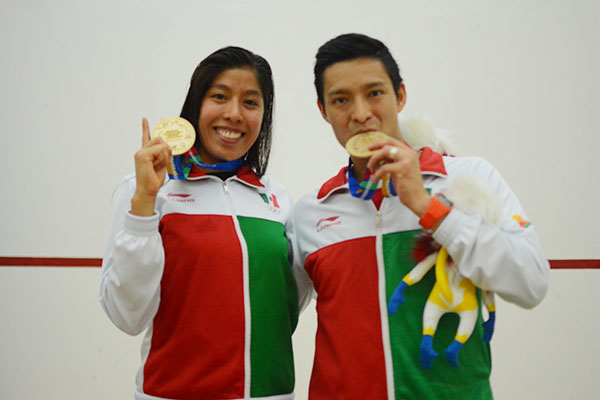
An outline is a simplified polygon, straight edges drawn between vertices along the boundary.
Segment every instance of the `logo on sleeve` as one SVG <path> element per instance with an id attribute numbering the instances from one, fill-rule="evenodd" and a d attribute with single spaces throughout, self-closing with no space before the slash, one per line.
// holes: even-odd
<path id="1" fill-rule="evenodd" d="M 523 228 L 526 228 L 530 226 L 532 222 L 524 220 L 521 216 L 517 215 L 513 215 L 512 218 L 514 220 Z"/>
<path id="2" fill-rule="evenodd" d="M 321 232 L 323 230 L 330 228 L 331 226 L 340 225 L 342 221 L 338 220 L 340 216 L 331 216 L 333 217 L 322 218 L 317 222 L 316 226 L 316 230 L 317 232 Z"/>

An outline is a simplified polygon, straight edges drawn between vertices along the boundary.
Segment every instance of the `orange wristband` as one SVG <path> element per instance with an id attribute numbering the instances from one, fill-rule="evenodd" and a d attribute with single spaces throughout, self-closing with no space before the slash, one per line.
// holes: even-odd
<path id="1" fill-rule="evenodd" d="M 432 199 L 425 213 L 420 217 L 419 223 L 423 228 L 429 230 L 434 226 L 436 222 L 448 214 L 451 210 L 454 204 L 442 194 L 438 193 Z"/>

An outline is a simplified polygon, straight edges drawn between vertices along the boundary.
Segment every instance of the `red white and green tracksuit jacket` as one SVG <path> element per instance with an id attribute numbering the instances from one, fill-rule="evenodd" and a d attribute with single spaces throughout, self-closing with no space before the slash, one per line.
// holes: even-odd
<path id="1" fill-rule="evenodd" d="M 267 178 L 259 179 L 248 167 L 242 167 L 238 174 L 223 181 L 217 177 L 200 174 L 192 180 L 167 180 L 158 193 L 155 216 L 139 217 L 130 214 L 130 201 L 135 189 L 135 175 L 130 175 L 121 182 L 114 195 L 115 207 L 109 242 L 103 263 L 100 301 L 112 322 L 128 334 L 135 335 L 147 329 L 142 345 L 142 364 L 137 377 L 136 399 L 293 399 L 294 373 L 291 337 L 298 319 L 297 293 L 290 266 L 285 227 L 291 212 L 292 200 L 281 185 Z"/>
<path id="2" fill-rule="evenodd" d="M 387 304 L 397 285 L 416 263 L 410 256 L 421 228 L 416 215 L 400 203 L 397 197 L 384 198 L 378 211 L 373 202 L 354 198 L 349 193 L 346 171 L 344 167 L 338 175 L 328 181 L 317 191 L 303 197 L 296 205 L 288 231 L 297 247 L 294 271 L 299 287 L 301 307 L 316 293 L 318 323 L 314 363 L 309 392 L 310 400 L 355 399 L 487 399 L 492 397 L 489 381 L 491 366 L 489 346 L 482 341 L 481 314 L 477 327 L 460 352 L 459 368 L 450 367 L 442 353 L 453 340 L 458 323 L 457 314 L 449 314 L 442 318 L 434 339 L 434 347 L 441 356 L 435 360 L 431 369 L 423 369 L 419 362 L 419 347 L 422 336 L 422 317 L 424 306 L 436 278 L 433 270 L 420 282 L 405 291 L 406 302 L 395 315 L 388 315 Z M 468 157 L 460 158 L 444 157 L 426 148 L 421 153 L 421 169 L 425 187 L 435 193 L 445 189 L 453 178 L 463 175 L 479 177 L 489 183 L 496 192 L 501 205 L 503 223 L 500 227 L 483 224 L 480 216 L 463 213 L 455 207 L 433 235 L 445 248 L 460 267 L 460 272 L 479 287 L 494 291 L 506 300 L 528 308 L 540 302 L 547 289 L 549 265 L 541 253 L 533 226 L 517 222 L 512 216 L 526 217 L 518 201 L 498 172 L 483 159 Z"/>

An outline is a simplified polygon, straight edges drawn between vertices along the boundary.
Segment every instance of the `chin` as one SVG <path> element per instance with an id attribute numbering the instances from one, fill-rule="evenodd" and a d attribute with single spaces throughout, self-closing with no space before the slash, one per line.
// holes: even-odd
<path id="1" fill-rule="evenodd" d="M 223 155 L 218 157 L 219 162 L 226 162 L 233 161 L 244 156 L 245 152 L 244 154 L 238 155 L 230 155 L 232 154 L 227 155 Z"/>

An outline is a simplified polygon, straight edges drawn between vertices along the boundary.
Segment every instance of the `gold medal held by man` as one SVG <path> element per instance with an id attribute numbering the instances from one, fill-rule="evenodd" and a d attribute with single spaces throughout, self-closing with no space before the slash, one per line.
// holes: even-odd
<path id="1" fill-rule="evenodd" d="M 186 152 L 191 148 L 195 141 L 195 131 L 193 126 L 190 122 L 183 118 L 177 117 L 169 117 L 159 121 L 153 129 L 151 136 L 153 138 L 158 136 L 162 137 L 171 148 L 174 156 L 182 154 Z"/>
<path id="2" fill-rule="evenodd" d="M 389 139 L 388 135 L 382 132 L 376 131 L 372 131 L 358 134 L 350 138 L 346 143 L 345 147 L 348 152 L 352 157 L 361 158 L 367 158 L 376 152 L 368 149 L 368 146 L 373 143 Z"/>

